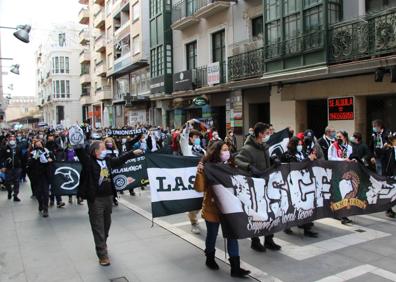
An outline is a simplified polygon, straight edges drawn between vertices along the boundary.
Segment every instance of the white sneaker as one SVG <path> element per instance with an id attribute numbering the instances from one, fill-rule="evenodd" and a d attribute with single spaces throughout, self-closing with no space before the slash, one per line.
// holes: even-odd
<path id="1" fill-rule="evenodd" d="M 200 234 L 201 232 L 201 231 L 200 227 L 198 223 L 194 224 L 192 224 L 191 227 L 191 232 L 194 234 Z"/>

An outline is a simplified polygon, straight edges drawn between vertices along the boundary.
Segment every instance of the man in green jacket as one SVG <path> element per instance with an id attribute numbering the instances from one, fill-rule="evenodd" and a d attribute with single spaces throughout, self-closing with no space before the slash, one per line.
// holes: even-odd
<path id="1" fill-rule="evenodd" d="M 236 164 L 239 168 L 248 172 L 255 176 L 261 175 L 264 171 L 270 167 L 271 163 L 271 159 L 269 153 L 269 147 L 267 143 L 270 137 L 270 126 L 266 124 L 259 122 L 254 127 L 254 136 L 248 136 L 247 140 L 239 153 L 236 157 Z M 261 252 L 265 252 L 266 248 L 273 250 L 279 250 L 282 248 L 273 241 L 273 234 L 265 236 L 265 244 L 262 245 L 259 237 L 252 238 L 251 244 L 251 248 L 257 251 Z"/>

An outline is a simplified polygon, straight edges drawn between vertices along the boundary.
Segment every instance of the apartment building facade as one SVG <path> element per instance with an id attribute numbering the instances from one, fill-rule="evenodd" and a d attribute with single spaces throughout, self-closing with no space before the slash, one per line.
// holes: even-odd
<path id="1" fill-rule="evenodd" d="M 77 122 L 80 123 L 82 120 L 80 101 L 80 66 L 79 61 L 80 47 L 78 41 L 78 33 L 76 28 L 69 24 L 56 26 L 46 37 L 46 41 L 41 44 L 36 52 L 37 80 L 37 92 L 38 105 L 42 111 L 44 122 L 54 127 L 61 124 L 65 126 L 69 126 Z"/>
<path id="2" fill-rule="evenodd" d="M 150 12 L 151 90 L 152 107 L 162 125 L 171 127 L 180 126 L 190 118 L 197 118 L 214 123 L 216 129 L 231 128 L 240 136 L 258 121 L 273 123 L 278 130 L 290 125 L 298 131 L 311 127 L 319 136 L 327 124 L 333 124 L 336 128 L 368 134 L 370 121 L 375 118 L 383 118 L 386 124 L 395 124 L 395 118 L 390 109 L 395 104 L 396 84 L 395 55 L 396 47 L 394 38 L 396 1 L 388 0 L 284 0 L 217 1 L 201 0 L 151 0 Z M 157 45 L 162 48 L 160 53 L 155 49 Z M 172 34 L 165 33 L 171 28 Z"/>
<path id="3" fill-rule="evenodd" d="M 149 71 L 149 29 L 148 24 L 149 2 L 140 0 L 111 0 L 103 1 L 89 0 L 85 1 L 81 0 L 80 3 L 85 5 L 80 14 L 80 23 L 87 25 L 81 32 L 80 43 L 85 46 L 85 51 L 81 57 L 82 75 L 85 74 L 85 79 L 81 78 L 82 96 L 81 101 L 84 108 L 84 115 L 95 127 L 120 127 L 128 125 L 146 124 L 148 120 L 150 104 L 149 97 L 150 76 Z"/>

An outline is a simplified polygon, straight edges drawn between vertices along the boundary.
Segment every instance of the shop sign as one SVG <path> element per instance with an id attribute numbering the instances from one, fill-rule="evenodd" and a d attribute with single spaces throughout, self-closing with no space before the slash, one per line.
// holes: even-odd
<path id="1" fill-rule="evenodd" d="M 208 64 L 207 69 L 207 81 L 208 85 L 220 84 L 220 64 L 219 62 L 215 62 L 215 63 Z"/>
<path id="2" fill-rule="evenodd" d="M 160 93 L 166 92 L 165 91 L 165 77 L 163 76 L 159 76 L 161 77 L 152 78 L 151 81 L 150 88 L 151 94 Z"/>
<path id="3" fill-rule="evenodd" d="M 193 80 L 192 70 L 187 70 L 185 71 L 173 74 L 173 90 L 175 91 L 192 90 L 193 88 L 193 83 L 192 78 Z"/>
<path id="4" fill-rule="evenodd" d="M 208 100 L 205 98 L 201 96 L 199 97 L 197 97 L 193 99 L 193 104 L 197 106 L 204 106 L 208 104 Z"/>
<path id="5" fill-rule="evenodd" d="M 330 121 L 339 120 L 354 120 L 354 98 L 352 97 L 344 97 L 342 98 L 329 98 L 328 101 L 328 118 Z"/>

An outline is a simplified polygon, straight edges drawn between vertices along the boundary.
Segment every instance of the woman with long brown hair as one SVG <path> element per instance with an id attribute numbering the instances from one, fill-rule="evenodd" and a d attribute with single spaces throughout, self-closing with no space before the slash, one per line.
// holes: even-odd
<path id="1" fill-rule="evenodd" d="M 209 148 L 206 155 L 202 160 L 198 167 L 197 178 L 196 176 L 195 187 L 196 191 L 204 193 L 204 197 L 202 209 L 202 216 L 205 220 L 207 231 L 205 245 L 206 265 L 213 270 L 218 270 L 219 268 L 215 260 L 215 246 L 220 224 L 219 212 L 216 205 L 213 192 L 210 186 L 206 182 L 205 176 L 203 172 L 205 163 L 222 163 L 233 167 L 235 166 L 231 157 L 230 149 L 226 143 L 222 141 L 216 141 Z M 244 277 L 250 274 L 250 271 L 240 268 L 240 262 L 238 241 L 235 239 L 227 239 L 227 249 L 230 257 L 229 259 L 231 266 L 231 276 L 236 277 Z"/>

